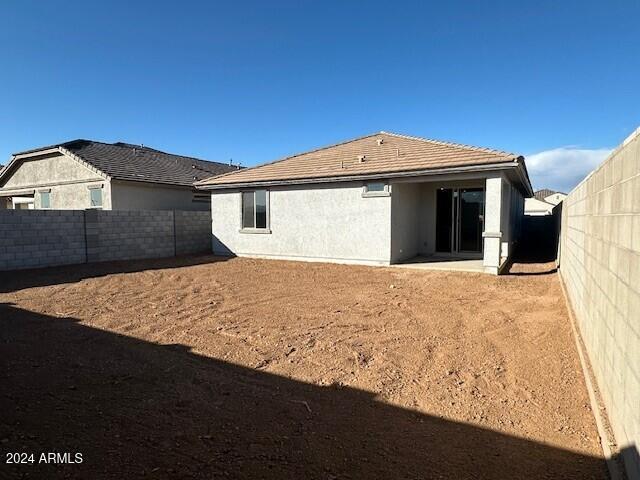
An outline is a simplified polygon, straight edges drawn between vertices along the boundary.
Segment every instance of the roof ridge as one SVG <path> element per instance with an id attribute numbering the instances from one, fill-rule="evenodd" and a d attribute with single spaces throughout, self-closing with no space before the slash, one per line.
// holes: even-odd
<path id="1" fill-rule="evenodd" d="M 266 166 L 282 162 L 293 158 L 327 149 L 343 145 L 374 136 L 383 132 L 376 132 L 351 139 L 320 147 L 315 148 L 310 150 L 298 153 L 281 158 L 235 171 L 226 173 L 196 182 L 196 184 L 210 180 L 214 178 L 219 178 L 235 174 L 238 171 L 247 171 Z"/>
<path id="2" fill-rule="evenodd" d="M 80 138 L 62 142 L 14 153 L 13 156 L 15 156 L 27 153 L 32 153 L 53 148 L 57 148 L 61 147 L 65 148 L 73 144 L 83 142 L 123 148 L 139 148 L 150 152 L 191 160 L 224 166 L 229 166 L 228 163 L 214 160 L 201 159 L 197 157 L 181 155 L 159 150 L 149 146 L 133 144 L 121 141 L 111 143 L 102 141 Z"/>
<path id="3" fill-rule="evenodd" d="M 100 144 L 112 146 L 116 146 L 126 148 L 138 148 L 152 152 L 158 153 L 171 156 L 176 157 L 203 162 L 217 164 L 225 166 L 229 166 L 228 164 L 223 162 L 212 160 L 203 159 L 196 157 L 177 154 L 172 153 L 164 151 L 151 147 L 144 145 L 131 144 L 127 142 L 122 142 L 122 141 L 110 143 L 98 141 L 90 140 L 85 140 L 87 141 Z"/>
<path id="4" fill-rule="evenodd" d="M 504 155 L 508 156 L 519 157 L 520 155 L 502 150 L 484 147 L 480 147 L 454 142 L 450 142 L 426 138 L 424 137 L 414 136 L 384 131 L 380 131 L 379 133 L 407 139 L 416 140 L 439 145 L 449 146 L 453 146 L 470 150 Z"/>

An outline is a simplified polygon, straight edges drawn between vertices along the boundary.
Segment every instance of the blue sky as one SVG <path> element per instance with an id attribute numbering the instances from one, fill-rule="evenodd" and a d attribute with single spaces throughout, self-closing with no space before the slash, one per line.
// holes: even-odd
<path id="1" fill-rule="evenodd" d="M 408 2 L 306 1 L 284 2 L 137 1 L 119 2 L 6 0 L 0 7 L 0 163 L 4 163 L 12 152 L 75 138 L 140 143 L 173 152 L 226 162 L 230 157 L 246 166 L 364 134 L 383 130 L 502 149 L 527 155 L 535 187 L 570 188 L 640 124 L 639 1 L 492 1 Z"/>

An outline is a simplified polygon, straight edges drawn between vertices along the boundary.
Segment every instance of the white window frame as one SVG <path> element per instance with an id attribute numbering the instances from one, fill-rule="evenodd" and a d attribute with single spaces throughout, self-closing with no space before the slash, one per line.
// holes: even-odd
<path id="1" fill-rule="evenodd" d="M 51 209 L 51 190 L 49 189 L 40 189 L 42 190 L 38 190 L 38 195 L 40 196 L 39 203 L 40 209 Z M 43 206 L 42 197 L 43 193 L 48 195 L 49 204 L 48 208 Z"/>
<path id="2" fill-rule="evenodd" d="M 240 233 L 253 234 L 271 234 L 270 223 L 270 191 L 265 188 L 255 188 L 257 189 L 244 190 L 239 193 L 240 217 Z M 255 204 L 255 192 L 261 190 L 265 191 L 266 213 L 266 226 L 258 228 L 256 227 L 244 227 L 244 214 L 243 197 L 245 193 L 254 193 L 254 226 L 256 223 L 257 210 Z"/>
<path id="3" fill-rule="evenodd" d="M 104 201 L 104 189 L 103 185 L 93 185 L 87 187 L 89 195 L 89 204 L 88 209 L 103 209 Z M 92 206 L 91 203 L 91 192 L 94 190 L 100 190 L 100 194 L 101 202 L 100 206 Z"/>
<path id="4" fill-rule="evenodd" d="M 362 191 L 362 197 L 366 198 L 369 197 L 387 197 L 391 195 L 391 189 L 389 183 L 383 180 L 375 181 L 366 182 L 363 184 Z M 369 191 L 369 184 L 383 184 L 385 188 L 381 191 Z"/>

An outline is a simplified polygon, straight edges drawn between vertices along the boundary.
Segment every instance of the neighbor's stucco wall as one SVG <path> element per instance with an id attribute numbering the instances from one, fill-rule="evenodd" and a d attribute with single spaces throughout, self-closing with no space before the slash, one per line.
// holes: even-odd
<path id="1" fill-rule="evenodd" d="M 97 187 L 102 186 L 103 202 L 102 209 L 107 210 L 111 208 L 111 190 L 109 181 L 104 180 L 102 181 L 96 181 L 77 183 L 66 185 L 51 185 L 50 188 L 44 189 L 50 191 L 50 208 L 61 210 L 77 210 L 91 208 L 90 195 L 89 187 Z M 41 208 L 41 202 L 40 189 L 36 189 L 34 200 L 34 206 L 37 210 Z"/>
<path id="2" fill-rule="evenodd" d="M 640 464 L 638 453 L 640 442 L 640 128 L 602 164 L 569 194 L 563 203 L 559 262 L 561 275 L 594 371 L 618 444 L 621 448 L 632 479 L 640 479 Z"/>
<path id="3" fill-rule="evenodd" d="M 390 263 L 391 196 L 362 197 L 362 184 L 348 183 L 349 184 L 314 185 L 299 187 L 279 187 L 270 189 L 269 202 L 270 233 L 241 233 L 241 194 L 237 191 L 230 192 L 214 191 L 211 196 L 213 245 L 214 253 L 253 256 L 362 263 L 385 264 Z"/>
<path id="4" fill-rule="evenodd" d="M 536 216 L 551 215 L 554 205 L 546 202 L 541 201 L 533 197 L 525 199 L 525 215 Z"/>
<path id="5" fill-rule="evenodd" d="M 55 154 L 35 158 L 22 160 L 19 165 L 13 173 L 4 183 L 1 187 L 6 189 L 15 188 L 24 188 L 38 186 L 47 186 L 58 183 L 82 180 L 103 180 L 103 177 L 83 165 L 77 161 L 62 154 Z"/>
<path id="6" fill-rule="evenodd" d="M 34 208 L 41 209 L 40 194 L 42 190 L 50 192 L 50 208 L 64 210 L 90 208 L 90 196 L 89 187 L 103 186 L 103 209 L 109 209 L 111 205 L 111 195 L 110 182 L 92 170 L 77 161 L 62 154 L 54 154 L 21 161 L 10 177 L 6 179 L 0 189 L 0 195 L 5 197 L 14 192 L 33 191 L 29 195 L 34 195 Z M 23 192 L 18 194 L 24 196 Z"/>
<path id="7" fill-rule="evenodd" d="M 204 192 L 196 192 L 190 187 L 180 187 L 164 186 L 157 184 L 144 184 L 146 183 L 116 181 L 114 180 L 111 185 L 112 199 L 112 210 L 186 210 L 207 211 L 211 208 L 207 197 L 205 202 L 194 202 L 194 194 L 197 193 L 202 196 Z"/>

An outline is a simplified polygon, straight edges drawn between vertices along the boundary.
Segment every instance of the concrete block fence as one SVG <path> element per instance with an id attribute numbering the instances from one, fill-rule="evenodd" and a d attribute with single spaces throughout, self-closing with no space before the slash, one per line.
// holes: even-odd
<path id="1" fill-rule="evenodd" d="M 0 210 L 0 270 L 9 270 L 117 260 L 166 257 L 211 251 L 211 212 L 181 211 L 132 211 L 72 210 Z"/>
<path id="2" fill-rule="evenodd" d="M 561 275 L 598 383 L 617 442 L 622 452 L 629 479 L 640 479 L 640 462 L 638 453 L 640 446 L 640 129 L 638 129 L 602 164 L 571 192 L 563 202 L 559 262 Z"/>

